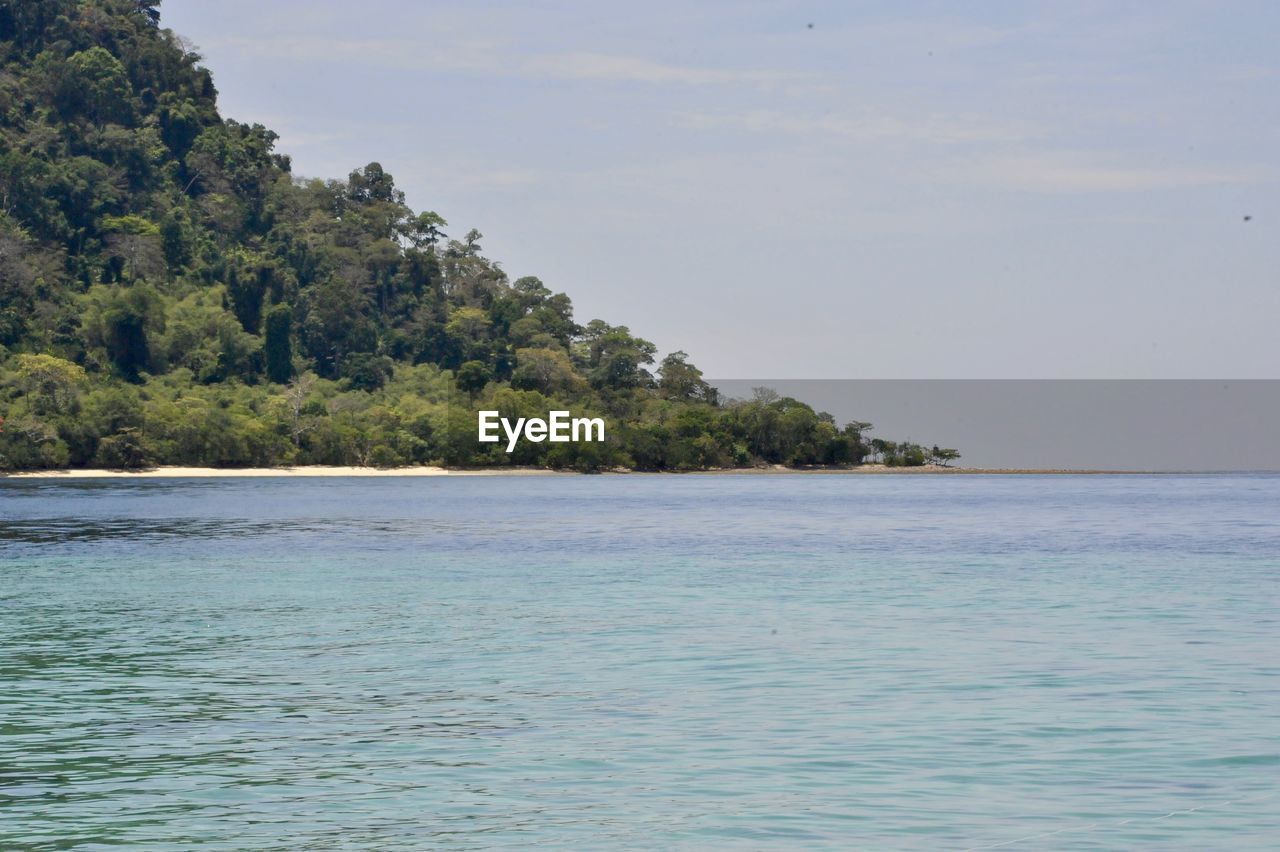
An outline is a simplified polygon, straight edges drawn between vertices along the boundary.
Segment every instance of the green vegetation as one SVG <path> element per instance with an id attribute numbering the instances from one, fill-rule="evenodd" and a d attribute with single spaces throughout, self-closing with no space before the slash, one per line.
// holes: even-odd
<path id="1" fill-rule="evenodd" d="M 220 117 L 212 76 L 177 36 L 159 26 L 159 3 L 126 0 L 0 0 L 0 433 L 0 470 L 83 466 L 345 464 L 541 465 L 591 470 L 616 466 L 686 470 L 757 464 L 857 464 L 873 452 L 890 465 L 956 458 L 954 451 L 864 442 L 865 423 L 838 424 L 803 403 L 762 390 L 750 401 L 724 403 L 682 351 L 655 364 L 656 347 L 621 325 L 574 322 L 571 300 L 531 276 L 513 280 L 483 255 L 477 230 L 451 240 L 441 215 L 410 210 L 391 176 L 376 162 L 356 170 L 344 181 L 295 179 L 270 130 Z M 513 418 L 562 409 L 607 419 L 609 440 L 602 444 L 524 444 L 511 454 L 476 440 L 476 410 L 482 407 Z"/>

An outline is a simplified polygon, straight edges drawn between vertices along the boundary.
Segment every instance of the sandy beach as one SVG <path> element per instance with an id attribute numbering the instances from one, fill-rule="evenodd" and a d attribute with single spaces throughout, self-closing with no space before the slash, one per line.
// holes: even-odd
<path id="1" fill-rule="evenodd" d="M 0 473 L 0 479 L 77 479 L 234 478 L 270 477 L 281 478 L 350 477 L 521 476 L 574 476 L 587 475 L 577 472 L 525 467 L 458 469 L 435 466 L 419 466 L 388 468 L 349 466 L 309 466 L 266 468 L 220 468 L 164 466 L 143 470 L 84 469 Z M 603 473 L 615 475 L 892 475 L 962 475 L 1129 474 L 1152 473 L 1140 471 L 1045 469 L 1003 469 L 948 467 L 929 465 L 917 467 L 890 467 L 879 464 L 868 464 L 856 467 L 814 468 L 793 468 L 778 466 L 680 472 L 644 472 L 619 469 Z"/>
<path id="2" fill-rule="evenodd" d="M 37 471 L 5 474 L 2 478 L 48 479 L 157 478 L 241 478 L 264 477 L 289 478 L 334 477 L 414 477 L 508 475 L 574 475 L 570 472 L 519 468 L 505 469 L 455 470 L 433 466 L 421 466 L 390 468 L 347 466 L 311 466 L 264 468 L 215 468 L 164 466 L 143 470 L 122 470 L 90 469 Z"/>

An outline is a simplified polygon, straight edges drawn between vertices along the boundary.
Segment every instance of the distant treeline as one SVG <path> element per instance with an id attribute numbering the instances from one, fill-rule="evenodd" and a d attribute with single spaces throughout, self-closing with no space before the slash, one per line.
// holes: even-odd
<path id="1" fill-rule="evenodd" d="M 0 470 L 92 466 L 340 464 L 542 465 L 588 470 L 616 467 L 688 470 L 760 464 L 839 465 L 875 460 L 899 466 L 951 461 L 956 451 L 866 438 L 870 423 L 841 424 L 801 402 L 760 389 L 750 401 L 722 401 L 682 351 L 658 359 L 655 345 L 601 319 L 577 324 L 569 297 L 528 276 L 513 281 L 482 253 L 478 231 L 450 239 L 441 215 L 410 210 L 392 177 L 373 162 L 342 181 L 295 179 L 288 157 L 275 152 L 276 133 L 220 117 L 212 77 L 182 39 L 159 26 L 159 3 L 130 0 L 0 0 Z M 477 441 L 475 411 L 482 407 L 515 418 L 560 409 L 607 419 L 608 441 L 598 444 L 522 444 L 513 454 Z"/>

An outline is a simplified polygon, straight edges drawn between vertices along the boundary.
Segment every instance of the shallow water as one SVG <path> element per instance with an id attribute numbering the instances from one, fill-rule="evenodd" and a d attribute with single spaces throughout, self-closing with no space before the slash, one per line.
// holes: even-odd
<path id="1" fill-rule="evenodd" d="M 1280 824 L 1280 476 L 629 477 L 0 482 L 0 849 L 204 844 L 225 849 L 394 849 L 565 846 L 645 848 L 1275 848 Z"/>

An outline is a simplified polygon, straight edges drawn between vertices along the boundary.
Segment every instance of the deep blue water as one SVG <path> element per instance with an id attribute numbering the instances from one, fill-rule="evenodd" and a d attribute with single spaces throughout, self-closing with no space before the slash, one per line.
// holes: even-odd
<path id="1" fill-rule="evenodd" d="M 1280 476 L 724 476 L 0 482 L 0 849 L 56 848 L 397 849 L 525 847 L 645 848 L 1276 849 L 1280 836 Z"/>

